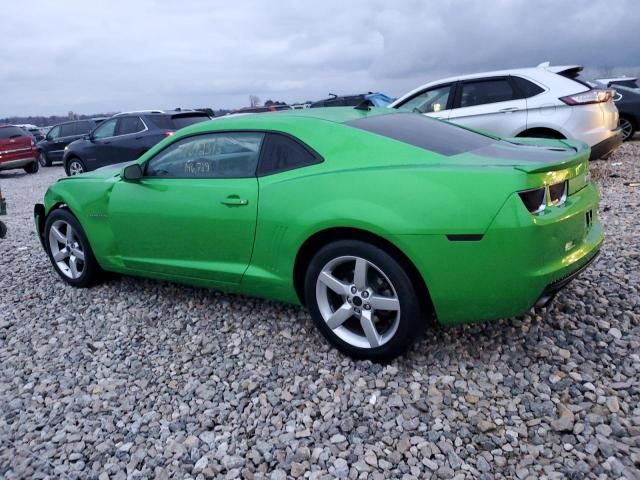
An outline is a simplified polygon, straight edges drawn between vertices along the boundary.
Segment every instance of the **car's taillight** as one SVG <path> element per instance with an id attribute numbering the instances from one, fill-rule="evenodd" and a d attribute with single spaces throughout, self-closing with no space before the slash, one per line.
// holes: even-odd
<path id="1" fill-rule="evenodd" d="M 559 206 L 566 202 L 568 194 L 568 180 L 551 185 L 519 192 L 518 193 L 528 211 L 534 214 L 541 214 L 548 206 Z"/>
<path id="2" fill-rule="evenodd" d="M 547 196 L 546 198 L 547 190 L 545 186 L 540 188 L 519 192 L 520 197 L 528 211 L 534 214 L 540 213 L 544 211 L 547 205 Z"/>
<path id="3" fill-rule="evenodd" d="M 173 135 L 174 133 L 174 131 L 166 131 L 165 130 L 164 135 L 165 138 Z"/>
<path id="4" fill-rule="evenodd" d="M 593 89 L 584 92 L 558 98 L 568 105 L 576 105 L 606 102 L 614 97 L 614 91 L 607 89 Z"/>
<path id="5" fill-rule="evenodd" d="M 548 198 L 551 205 L 556 206 L 563 204 L 566 201 L 568 192 L 568 181 L 564 181 L 556 184 L 551 185 L 548 187 L 549 193 Z"/>

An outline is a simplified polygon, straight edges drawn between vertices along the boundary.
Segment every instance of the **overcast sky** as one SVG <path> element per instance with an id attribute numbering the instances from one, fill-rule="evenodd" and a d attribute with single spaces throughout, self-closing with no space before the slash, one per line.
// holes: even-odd
<path id="1" fill-rule="evenodd" d="M 247 105 L 250 94 L 266 99 L 294 102 L 326 97 L 328 92 L 345 93 L 379 90 L 396 97 L 425 82 L 454 74 L 533 65 L 549 60 L 554 64 L 582 64 L 594 70 L 615 66 L 636 74 L 640 63 L 640 9 L 637 0 L 487 0 L 479 1 L 393 0 L 230 0 L 54 0 L 5 0 L 0 8 L 0 117 L 9 115 L 85 113 L 182 106 L 233 108 Z"/>

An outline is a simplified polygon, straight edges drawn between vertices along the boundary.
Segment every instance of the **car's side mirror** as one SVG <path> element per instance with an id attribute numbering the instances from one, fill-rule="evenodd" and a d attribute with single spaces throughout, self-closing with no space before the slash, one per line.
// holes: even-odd
<path id="1" fill-rule="evenodd" d="M 124 168 L 122 176 L 124 180 L 129 181 L 137 181 L 143 177 L 143 172 L 141 167 L 138 163 L 134 163 Z"/>

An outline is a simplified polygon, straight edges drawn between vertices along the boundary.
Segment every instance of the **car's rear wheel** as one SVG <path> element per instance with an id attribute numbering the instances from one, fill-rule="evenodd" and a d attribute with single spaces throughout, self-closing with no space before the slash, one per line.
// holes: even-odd
<path id="1" fill-rule="evenodd" d="M 51 162 L 47 157 L 47 156 L 44 152 L 40 152 L 38 156 L 38 161 L 40 165 L 40 166 L 45 167 L 51 166 Z"/>
<path id="2" fill-rule="evenodd" d="M 84 164 L 79 158 L 73 158 L 68 161 L 67 168 L 67 175 L 72 176 L 77 175 L 85 172 L 86 168 Z"/>
<path id="3" fill-rule="evenodd" d="M 622 133 L 623 141 L 626 141 L 632 138 L 635 133 L 636 128 L 633 122 L 628 118 L 624 117 L 620 117 L 619 123 Z"/>
<path id="4" fill-rule="evenodd" d="M 358 240 L 343 240 L 326 245 L 315 254 L 308 267 L 305 279 L 305 296 L 307 305 L 317 326 L 324 336 L 339 350 L 355 358 L 364 358 L 376 361 L 387 361 L 404 353 L 423 331 L 426 322 L 416 290 L 408 273 L 394 257 L 379 247 Z"/>
<path id="5" fill-rule="evenodd" d="M 62 279 L 70 285 L 77 287 L 87 287 L 96 283 L 101 277 L 103 273 L 94 256 L 87 238 L 80 224 L 74 216 L 67 209 L 56 209 L 48 216 L 45 224 L 44 237 L 47 252 L 54 267 Z"/>
<path id="6" fill-rule="evenodd" d="M 38 172 L 39 170 L 39 165 L 38 161 L 33 161 L 33 162 L 24 167 L 24 171 L 29 174 L 34 174 Z"/>

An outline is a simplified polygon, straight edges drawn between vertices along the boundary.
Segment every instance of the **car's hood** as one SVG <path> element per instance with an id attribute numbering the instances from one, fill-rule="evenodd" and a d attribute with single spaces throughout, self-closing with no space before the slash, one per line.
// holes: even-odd
<path id="1" fill-rule="evenodd" d="M 106 166 L 100 168 L 93 171 L 87 172 L 82 174 L 64 178 L 60 180 L 85 179 L 107 179 L 119 175 L 123 168 L 135 162 L 133 161 L 129 161 Z"/>

